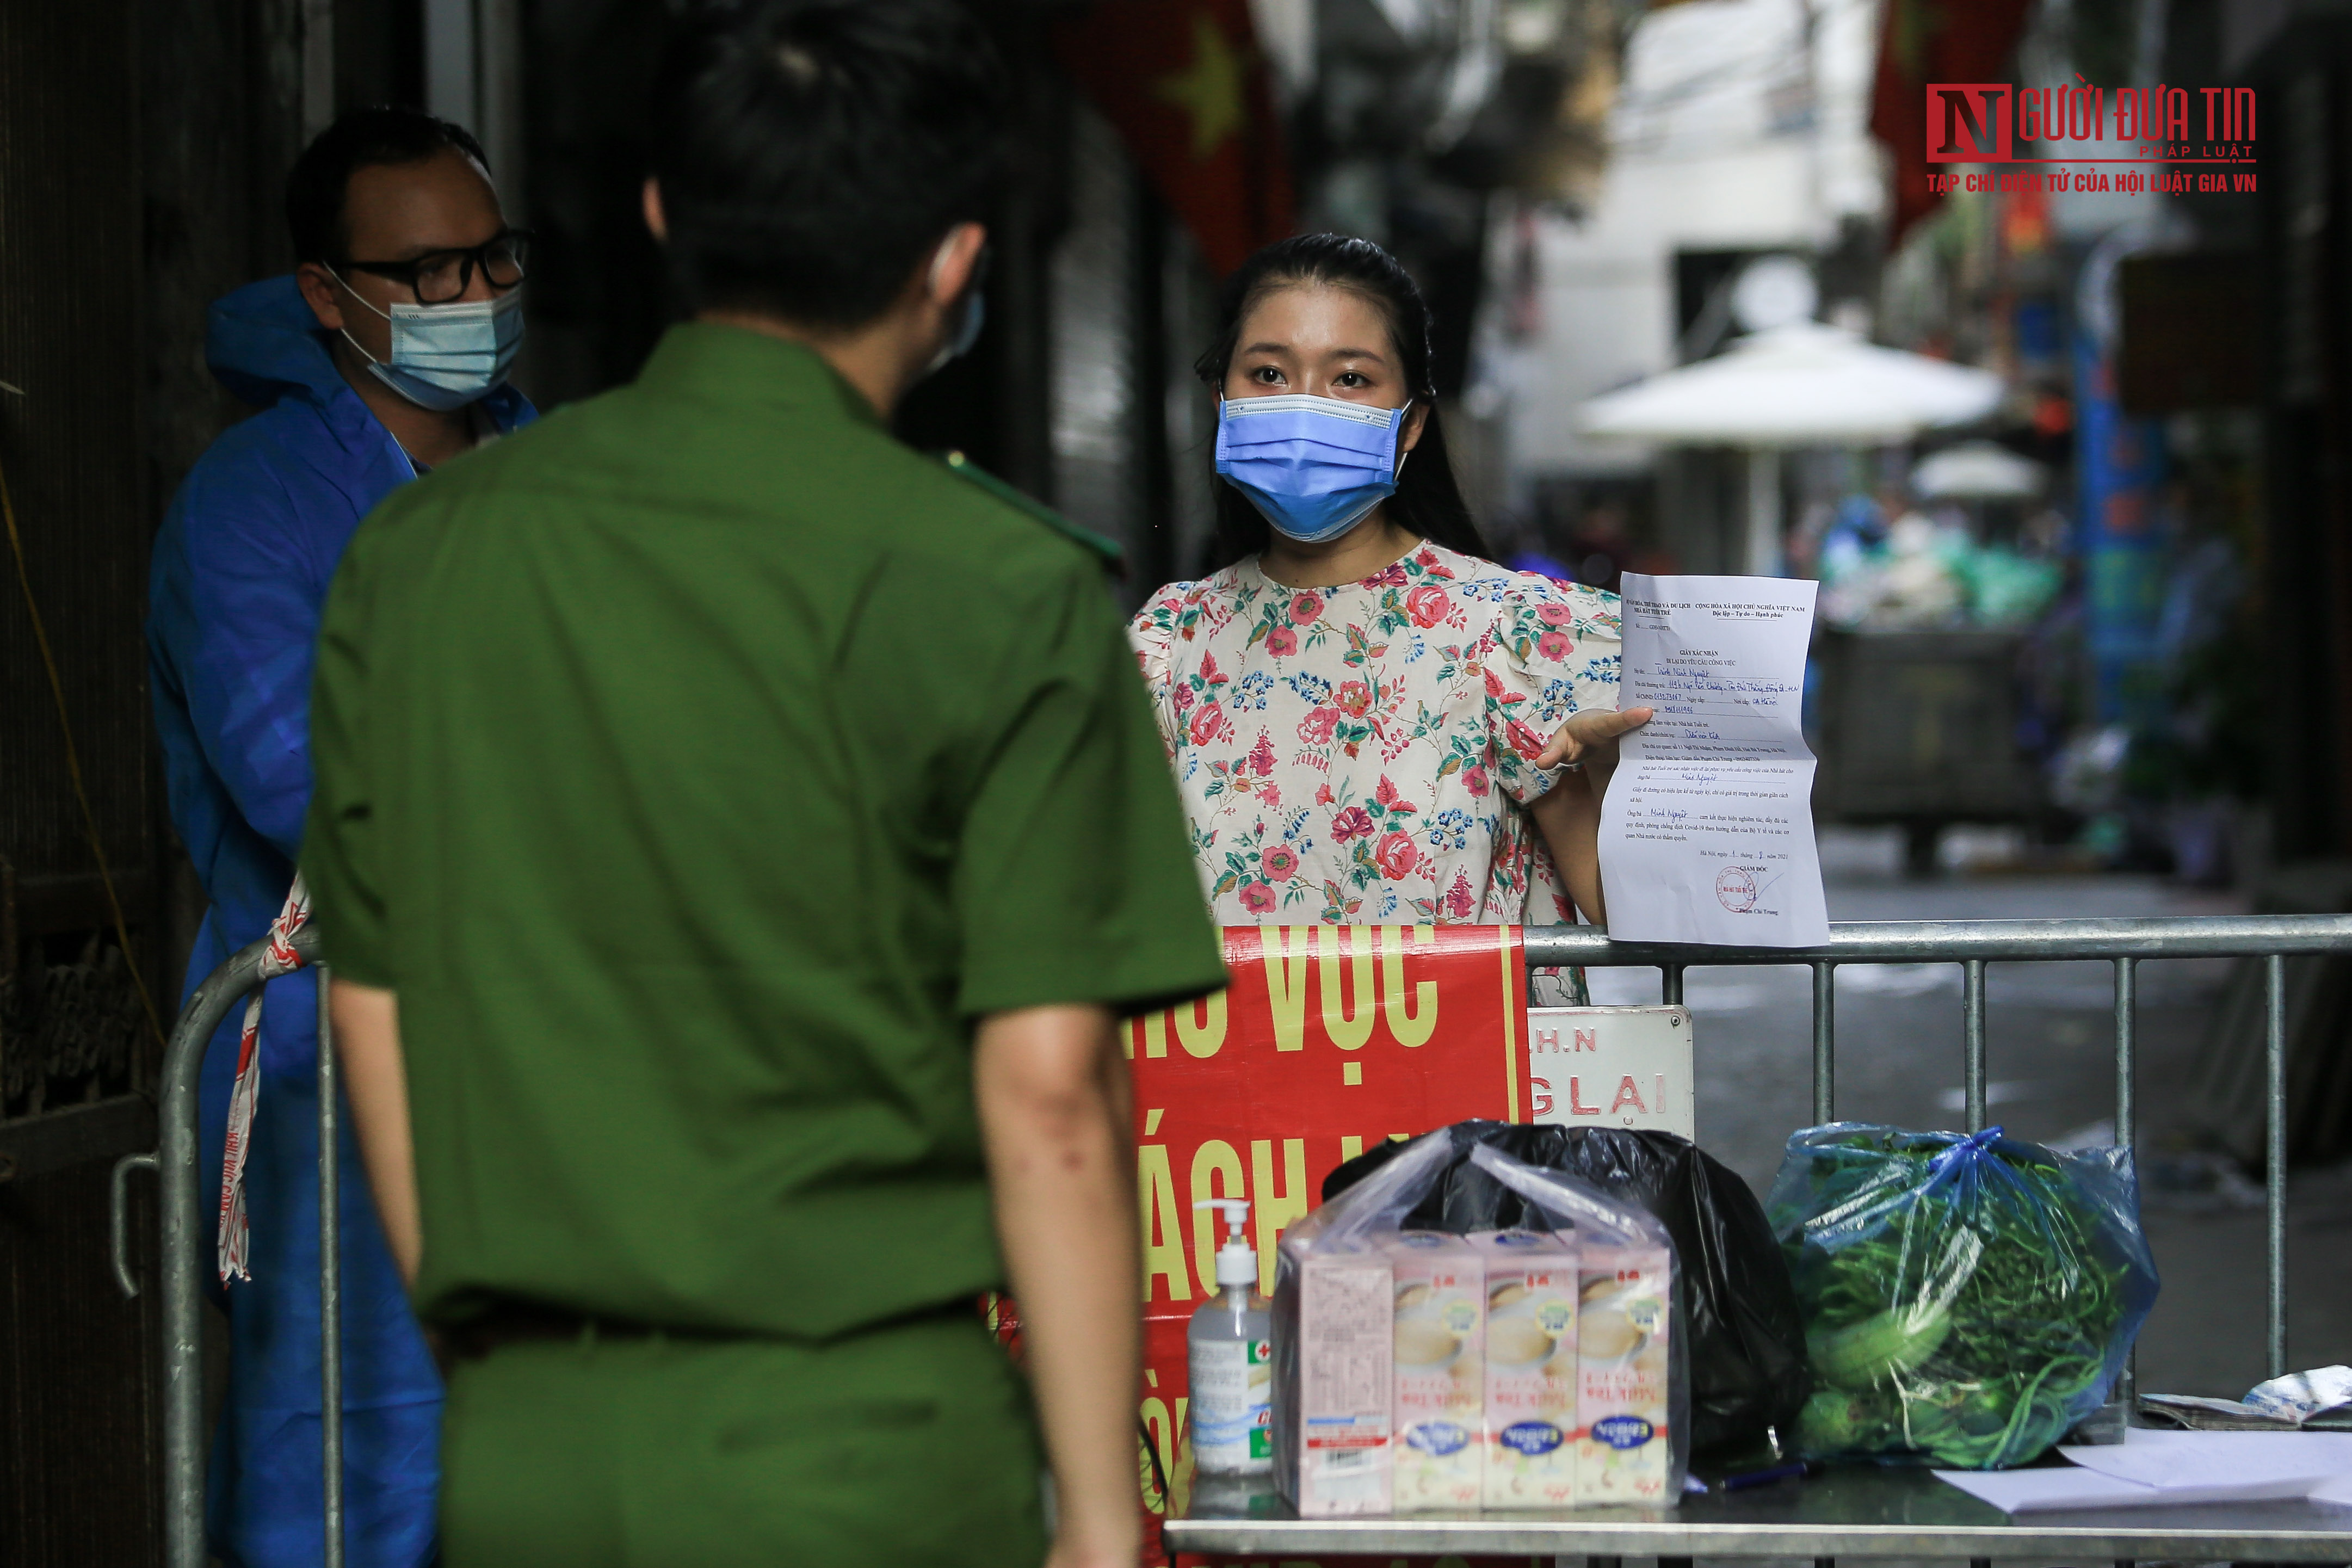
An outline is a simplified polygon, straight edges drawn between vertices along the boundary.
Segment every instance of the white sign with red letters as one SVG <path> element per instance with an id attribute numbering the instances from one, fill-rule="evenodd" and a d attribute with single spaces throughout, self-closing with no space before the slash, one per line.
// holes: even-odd
<path id="1" fill-rule="evenodd" d="M 1527 1012 L 1532 1115 L 1534 1122 L 1664 1131 L 1695 1140 L 1694 1032 L 1688 1009 L 1680 1005 L 1531 1008 Z"/>

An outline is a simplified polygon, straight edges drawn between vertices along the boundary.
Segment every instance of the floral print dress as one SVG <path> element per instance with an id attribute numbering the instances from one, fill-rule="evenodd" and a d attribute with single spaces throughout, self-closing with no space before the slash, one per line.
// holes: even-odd
<path id="1" fill-rule="evenodd" d="M 1577 918 L 1525 807 L 1562 778 L 1532 761 L 1563 721 L 1583 708 L 1615 709 L 1621 637 L 1617 596 L 1521 573 L 1425 542 L 1376 575 L 1343 586 L 1294 591 L 1266 578 L 1253 557 L 1198 582 L 1172 584 L 1154 594 L 1129 627 L 1186 809 L 1202 887 L 1219 923 L 1571 923 Z"/>

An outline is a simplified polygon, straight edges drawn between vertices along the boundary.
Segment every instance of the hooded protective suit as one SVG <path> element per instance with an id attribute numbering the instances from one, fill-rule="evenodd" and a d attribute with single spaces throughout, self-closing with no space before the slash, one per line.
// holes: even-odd
<path id="1" fill-rule="evenodd" d="M 264 411 L 221 435 L 183 483 L 153 546 L 148 630 L 152 683 L 173 822 L 209 899 L 182 996 L 236 950 L 264 935 L 290 886 L 311 785 L 307 714 L 316 637 L 328 585 L 351 534 L 375 503 L 417 470 L 339 373 L 292 276 L 256 282 L 216 301 L 208 319 L 207 363 L 225 387 Z M 208 1470 L 208 1527 L 215 1553 L 238 1568 L 312 1568 L 323 1558 L 319 1297 L 315 979 L 307 970 L 269 984 L 259 1039 L 260 1089 L 246 1174 L 253 1276 L 220 1292 L 206 1230 L 207 1279 L 230 1318 L 231 1375 Z M 414 1568 L 433 1554 L 442 1385 L 406 1301 L 348 1131 L 340 1147 L 346 1547 L 351 1568 Z M 236 1009 L 207 1047 L 202 1077 L 202 1167 L 208 1202 L 216 1192 L 243 1008 Z M 535 417 L 520 393 L 502 385 L 478 405 L 502 434 Z"/>

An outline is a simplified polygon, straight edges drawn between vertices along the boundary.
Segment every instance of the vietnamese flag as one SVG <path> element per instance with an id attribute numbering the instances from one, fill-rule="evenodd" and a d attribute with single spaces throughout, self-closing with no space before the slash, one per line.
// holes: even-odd
<path id="1" fill-rule="evenodd" d="M 1886 0 L 1874 79 L 1870 130 L 1890 150 L 1894 185 L 1888 247 L 1897 246 L 1911 226 L 1935 210 L 1943 197 L 1927 188 L 1927 90 L 1930 84 L 1994 82 L 2009 79 L 2011 57 L 2029 9 L 2028 0 Z M 2013 90 L 2000 112 L 2013 113 Z"/>
<path id="2" fill-rule="evenodd" d="M 1256 46 L 1247 0 L 1099 0 L 1054 30 L 1055 56 L 1119 133 L 1161 198 L 1190 229 L 1209 266 L 1220 278 L 1232 272 L 1257 247 L 1293 231 L 1293 192 L 1265 63 Z"/>

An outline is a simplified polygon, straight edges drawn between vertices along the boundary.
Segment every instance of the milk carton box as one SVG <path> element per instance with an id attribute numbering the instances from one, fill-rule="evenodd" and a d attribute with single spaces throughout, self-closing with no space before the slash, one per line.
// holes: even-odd
<path id="1" fill-rule="evenodd" d="M 1384 1245 L 1391 1264 L 1394 1293 L 1393 1511 L 1400 1514 L 1444 1510 L 1475 1510 L 1480 1506 L 1483 1450 L 1485 1277 L 1483 1255 L 1460 1236 L 1410 1230 L 1388 1238 Z"/>
<path id="2" fill-rule="evenodd" d="M 1483 1506 L 1489 1509 L 1559 1509 L 1575 1505 L 1579 1254 L 1572 1236 L 1524 1231 L 1475 1233 L 1469 1240 L 1484 1259 L 1486 1299 Z"/>
<path id="3" fill-rule="evenodd" d="M 1666 1491 L 1671 1466 L 1667 1431 L 1672 1295 L 1669 1255 L 1663 1247 L 1592 1247 L 1583 1250 L 1580 1291 L 1577 1491 L 1580 1505 L 1672 1502 Z"/>
<path id="4" fill-rule="evenodd" d="M 1276 1379 L 1274 1395 L 1275 1468 L 1277 1489 L 1302 1519 L 1380 1515 L 1392 1511 L 1393 1272 L 1388 1253 L 1371 1243 L 1295 1244 L 1286 1237 L 1279 1247 L 1279 1273 L 1273 1315 Z"/>

